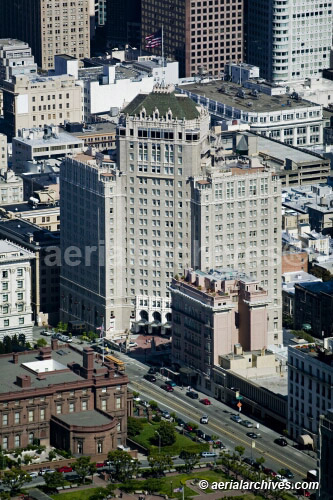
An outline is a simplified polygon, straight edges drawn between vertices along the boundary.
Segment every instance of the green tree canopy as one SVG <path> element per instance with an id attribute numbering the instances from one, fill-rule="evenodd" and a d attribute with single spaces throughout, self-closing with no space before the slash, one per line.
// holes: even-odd
<path id="1" fill-rule="evenodd" d="M 133 417 L 128 417 L 127 424 L 127 429 L 128 437 L 134 437 L 140 433 L 143 427 L 143 423 L 140 419 Z"/>
<path id="2" fill-rule="evenodd" d="M 47 488 L 51 490 L 53 490 L 66 484 L 66 481 L 63 474 L 60 472 L 55 471 L 57 472 L 51 473 L 46 473 L 44 476 L 44 480 Z"/>
<path id="3" fill-rule="evenodd" d="M 133 459 L 130 454 L 123 450 L 113 450 L 108 453 L 108 460 L 113 470 L 112 472 L 117 481 L 122 482 L 136 474 L 139 466 L 139 460 Z"/>
<path id="4" fill-rule="evenodd" d="M 81 458 L 80 456 L 72 466 L 78 475 L 82 484 L 85 480 L 87 476 L 92 475 L 96 470 L 96 463 L 90 461 L 90 457 L 88 456 L 82 456 Z"/>
<path id="5" fill-rule="evenodd" d="M 172 423 L 166 421 L 162 421 L 159 426 L 158 430 L 156 434 L 153 438 L 154 444 L 159 444 L 159 440 L 160 440 L 161 446 L 169 446 L 175 443 L 176 439 L 176 434 L 174 426 Z"/>
<path id="6" fill-rule="evenodd" d="M 17 492 L 22 488 L 23 484 L 31 481 L 32 479 L 29 474 L 25 471 L 18 468 L 13 468 L 10 470 L 5 472 L 2 481 L 3 485 L 10 490 L 13 494 Z"/>
<path id="7" fill-rule="evenodd" d="M 151 471 L 152 475 L 156 476 L 160 476 L 164 475 L 165 471 L 169 470 L 173 465 L 173 460 L 172 462 L 171 456 L 164 454 L 153 454 L 148 456 L 148 462 L 151 469 Z"/>

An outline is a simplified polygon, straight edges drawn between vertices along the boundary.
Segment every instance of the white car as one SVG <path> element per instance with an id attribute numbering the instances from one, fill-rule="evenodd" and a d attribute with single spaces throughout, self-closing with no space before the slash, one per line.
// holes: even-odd
<path id="1" fill-rule="evenodd" d="M 203 415 L 200 419 L 200 423 L 203 424 L 208 424 L 209 418 L 207 415 Z"/>
<path id="2" fill-rule="evenodd" d="M 37 478 L 38 476 L 38 472 L 34 471 L 32 471 L 28 473 L 31 478 Z"/>
<path id="3" fill-rule="evenodd" d="M 54 469 L 44 468 L 43 468 L 39 471 L 39 475 L 43 476 L 44 475 L 47 473 L 54 473 L 55 471 Z"/>
<path id="4" fill-rule="evenodd" d="M 128 348 L 133 348 L 138 346 L 139 345 L 135 342 L 129 342 L 128 346 L 130 347 Z"/>
<path id="5" fill-rule="evenodd" d="M 45 336 L 52 336 L 52 331 L 48 330 L 42 330 L 40 333 L 40 335 Z"/>

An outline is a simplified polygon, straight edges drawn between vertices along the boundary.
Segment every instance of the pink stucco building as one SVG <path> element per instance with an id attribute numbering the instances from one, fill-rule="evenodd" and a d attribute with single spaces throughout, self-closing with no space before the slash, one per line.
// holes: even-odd
<path id="1" fill-rule="evenodd" d="M 240 344 L 245 352 L 260 349 L 267 346 L 267 306 L 269 302 L 267 295 L 267 291 L 260 287 L 258 281 L 249 278 L 243 273 L 230 270 L 204 272 L 190 269 L 185 272 L 185 276 L 173 279 L 171 287 L 172 301 L 172 326 L 173 332 L 172 351 L 174 363 L 179 365 L 181 370 L 186 367 L 192 369 L 192 374 L 187 369 L 187 373 L 196 378 L 195 383 L 202 386 L 202 376 L 208 380 L 211 375 L 211 370 L 214 365 L 218 365 L 218 356 L 234 352 L 234 344 Z"/>

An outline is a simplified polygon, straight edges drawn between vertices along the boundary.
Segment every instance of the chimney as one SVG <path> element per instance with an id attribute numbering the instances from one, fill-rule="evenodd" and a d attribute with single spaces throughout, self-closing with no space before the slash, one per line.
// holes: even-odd
<path id="1" fill-rule="evenodd" d="M 42 360 L 46 360 L 51 359 L 51 346 L 47 346 L 40 349 L 39 354 L 39 358 Z"/>
<path id="2" fill-rule="evenodd" d="M 56 351 L 56 349 L 57 351 L 59 347 L 58 344 L 58 339 L 54 338 L 56 339 L 51 339 L 51 349 Z"/>
<path id="3" fill-rule="evenodd" d="M 83 359 L 82 376 L 88 379 L 92 377 L 94 366 L 94 350 L 89 347 L 83 349 Z"/>
<path id="4" fill-rule="evenodd" d="M 18 364 L 18 355 L 19 357 L 18 353 L 13 353 L 13 357 L 12 358 L 13 364 Z"/>
<path id="5" fill-rule="evenodd" d="M 27 375 L 20 375 L 22 376 L 17 376 L 16 380 L 16 384 L 20 387 L 23 388 L 27 388 L 31 386 L 31 377 Z"/>

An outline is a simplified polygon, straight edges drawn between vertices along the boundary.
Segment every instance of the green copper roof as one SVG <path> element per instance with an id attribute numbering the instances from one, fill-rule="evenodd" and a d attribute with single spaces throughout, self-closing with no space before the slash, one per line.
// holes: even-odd
<path id="1" fill-rule="evenodd" d="M 140 114 L 142 107 L 144 107 L 148 116 L 153 116 L 156 107 L 159 111 L 160 116 L 165 116 L 170 108 L 173 118 L 192 120 L 198 118 L 200 114 L 196 106 L 197 106 L 195 102 L 186 96 L 173 93 L 165 93 L 153 92 L 149 94 L 140 94 L 134 98 L 132 102 L 127 105 L 123 111 L 124 113 L 132 116 Z"/>

